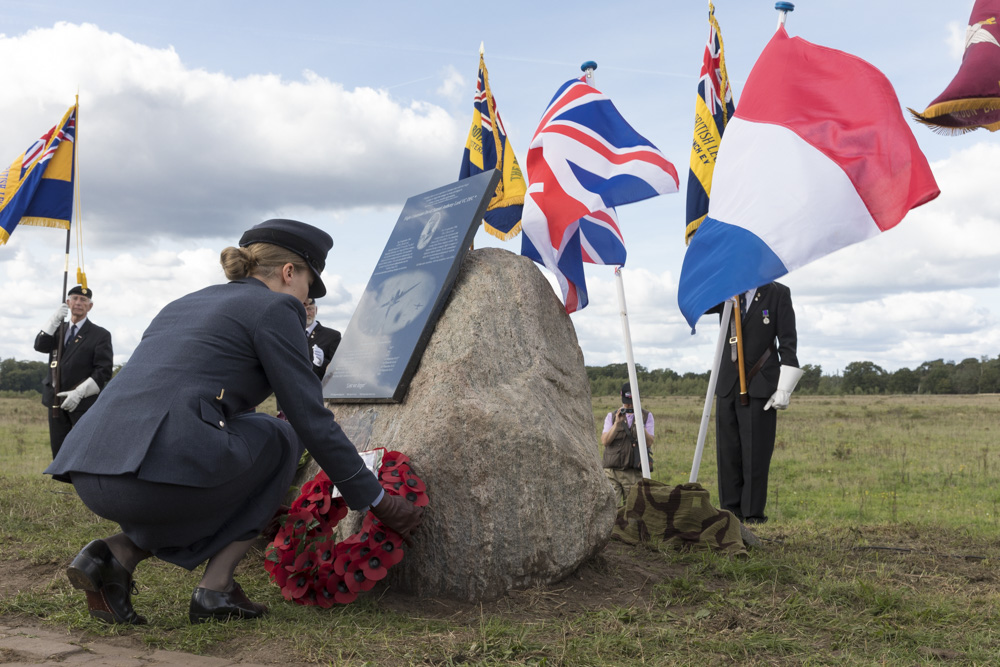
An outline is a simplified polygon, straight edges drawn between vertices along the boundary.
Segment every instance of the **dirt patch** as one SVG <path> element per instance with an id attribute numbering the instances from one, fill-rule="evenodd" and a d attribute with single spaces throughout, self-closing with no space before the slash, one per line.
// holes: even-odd
<path id="1" fill-rule="evenodd" d="M 410 616 L 454 619 L 477 618 L 483 614 L 506 617 L 511 620 L 525 620 L 558 618 L 600 609 L 646 605 L 652 595 L 655 584 L 682 572 L 682 566 L 665 563 L 663 557 L 643 547 L 634 547 L 612 540 L 603 551 L 560 582 L 547 586 L 512 592 L 496 601 L 471 603 L 449 600 L 418 598 L 398 595 L 386 596 L 380 603 L 387 609 Z"/>

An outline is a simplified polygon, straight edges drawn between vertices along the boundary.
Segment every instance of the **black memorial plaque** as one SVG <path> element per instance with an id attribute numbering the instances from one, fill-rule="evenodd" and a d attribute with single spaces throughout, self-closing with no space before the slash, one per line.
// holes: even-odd
<path id="1" fill-rule="evenodd" d="M 495 170 L 473 176 L 408 199 L 390 236 L 323 380 L 324 397 L 339 403 L 401 402 L 440 315 L 500 177 L 500 173 Z"/>

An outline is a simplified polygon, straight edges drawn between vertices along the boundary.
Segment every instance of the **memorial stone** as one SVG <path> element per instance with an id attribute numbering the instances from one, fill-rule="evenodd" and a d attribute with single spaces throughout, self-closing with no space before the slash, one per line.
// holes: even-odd
<path id="1" fill-rule="evenodd" d="M 391 569 L 386 582 L 392 589 L 415 594 L 473 601 L 493 599 L 515 589 L 550 584 L 563 578 L 607 544 L 615 516 L 615 500 L 601 467 L 587 375 L 573 325 L 547 280 L 532 261 L 502 249 L 486 248 L 468 253 L 449 301 L 434 330 L 402 404 L 330 406 L 361 449 L 382 447 L 409 455 L 413 469 L 426 484 L 430 503 L 403 561 Z M 312 477 L 319 469 L 313 462 L 301 473 L 298 484 Z M 343 522 L 347 535 L 357 529 L 358 516 Z"/>

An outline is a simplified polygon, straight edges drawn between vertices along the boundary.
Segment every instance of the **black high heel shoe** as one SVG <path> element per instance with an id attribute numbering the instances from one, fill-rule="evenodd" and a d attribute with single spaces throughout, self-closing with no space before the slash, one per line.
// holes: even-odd
<path id="1" fill-rule="evenodd" d="M 107 623 L 130 624 L 140 625 L 147 623 L 146 619 L 135 612 L 131 602 L 131 594 L 138 592 L 131 574 L 113 555 L 105 542 L 101 540 L 95 540 L 90 543 L 76 556 L 67 569 L 67 577 L 72 585 L 86 593 L 90 615 Z"/>
<path id="2" fill-rule="evenodd" d="M 227 592 L 217 591 L 200 587 L 195 589 L 192 595 L 189 611 L 189 619 L 192 624 L 201 623 L 210 620 L 227 621 L 231 619 L 249 619 L 261 617 L 267 613 L 268 609 L 266 605 L 252 602 L 247 597 L 238 583 L 234 582 L 231 590 Z"/>

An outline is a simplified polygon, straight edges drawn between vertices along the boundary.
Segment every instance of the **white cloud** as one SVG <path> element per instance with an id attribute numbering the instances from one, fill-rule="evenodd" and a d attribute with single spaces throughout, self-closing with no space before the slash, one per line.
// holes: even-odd
<path id="1" fill-rule="evenodd" d="M 402 103 L 383 90 L 360 87 L 351 90 L 307 70 L 298 81 L 271 75 L 238 77 L 186 67 L 174 49 L 155 49 L 88 25 L 57 24 L 54 28 L 32 30 L 20 36 L 0 39 L 0 59 L 21 63 L 6 81 L 0 108 L 6 121 L 0 132 L 0 153 L 14 156 L 55 123 L 72 100 L 70 91 L 81 90 L 80 152 L 83 204 L 97 236 L 117 243 L 153 234 L 176 237 L 223 236 L 238 233 L 263 210 L 276 211 L 292 206 L 331 210 L 394 202 L 454 178 L 462 133 L 458 123 L 444 109 L 425 102 Z M 25 60 L 23 53 L 42 54 Z"/>
<path id="2" fill-rule="evenodd" d="M 445 68 L 443 81 L 436 92 L 452 102 L 458 102 L 467 97 L 471 98 L 471 92 L 467 88 L 465 79 L 454 66 L 450 65 Z"/>

